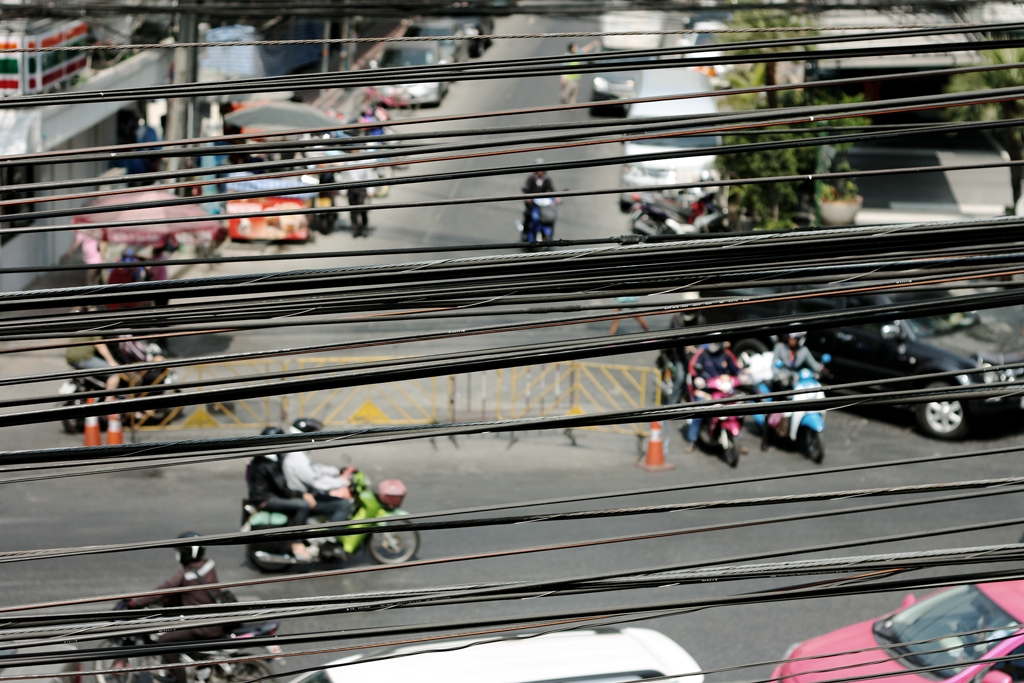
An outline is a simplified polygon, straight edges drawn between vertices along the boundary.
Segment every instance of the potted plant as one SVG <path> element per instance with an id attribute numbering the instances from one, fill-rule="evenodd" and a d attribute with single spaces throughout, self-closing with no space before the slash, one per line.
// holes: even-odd
<path id="1" fill-rule="evenodd" d="M 853 181 L 846 179 L 837 184 L 824 184 L 822 188 L 820 206 L 821 224 L 828 226 L 852 225 L 863 204 L 863 197 L 859 195 L 857 186 Z"/>

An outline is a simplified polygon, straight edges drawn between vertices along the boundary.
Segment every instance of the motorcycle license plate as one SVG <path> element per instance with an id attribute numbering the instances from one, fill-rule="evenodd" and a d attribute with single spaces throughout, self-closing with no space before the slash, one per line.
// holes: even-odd
<path id="1" fill-rule="evenodd" d="M 276 655 L 282 653 L 282 648 L 277 645 L 269 645 L 265 647 L 269 652 Z"/>

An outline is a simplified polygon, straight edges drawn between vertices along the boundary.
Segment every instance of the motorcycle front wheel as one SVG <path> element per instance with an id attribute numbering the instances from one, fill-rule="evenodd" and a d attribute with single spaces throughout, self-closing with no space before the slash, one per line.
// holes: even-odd
<path id="1" fill-rule="evenodd" d="M 368 550 L 371 556 L 379 564 L 399 564 L 411 560 L 417 553 L 420 542 L 418 531 L 406 531 L 388 530 L 371 534 L 368 543 Z"/>
<path id="2" fill-rule="evenodd" d="M 803 455 L 815 463 L 819 464 L 823 461 L 825 454 L 825 449 L 818 432 L 803 426 L 799 431 L 797 437 L 798 448 Z"/>
<path id="3" fill-rule="evenodd" d="M 730 467 L 734 468 L 738 466 L 740 454 L 740 449 L 739 440 L 736 438 L 731 438 L 727 448 L 725 448 L 723 454 L 726 462 Z"/>

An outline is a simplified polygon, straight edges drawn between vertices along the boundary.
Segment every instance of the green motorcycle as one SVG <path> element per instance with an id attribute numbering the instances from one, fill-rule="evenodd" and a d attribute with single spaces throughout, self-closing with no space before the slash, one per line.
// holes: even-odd
<path id="1" fill-rule="evenodd" d="M 350 488 L 354 505 L 348 519 L 353 521 L 368 520 L 366 524 L 355 525 L 367 529 L 366 533 L 307 539 L 308 550 L 313 562 L 341 562 L 351 556 L 366 543 L 370 556 L 377 562 L 383 564 L 397 564 L 409 561 L 416 555 L 420 542 L 418 533 L 413 530 L 397 530 L 393 521 L 384 528 L 373 532 L 374 527 L 385 527 L 382 523 L 369 520 L 399 516 L 409 514 L 399 507 L 406 494 L 406 486 L 397 479 L 382 480 L 375 488 L 364 473 L 357 470 L 351 476 Z M 291 549 L 292 540 L 250 544 L 246 546 L 247 556 L 254 566 L 265 572 L 280 571 L 294 565 L 307 563 L 296 558 Z M 288 526 L 289 518 L 284 513 L 261 510 L 246 501 L 243 505 L 243 519 L 242 532 L 263 530 Z M 317 516 L 314 510 L 311 520 L 322 522 L 327 520 Z"/>

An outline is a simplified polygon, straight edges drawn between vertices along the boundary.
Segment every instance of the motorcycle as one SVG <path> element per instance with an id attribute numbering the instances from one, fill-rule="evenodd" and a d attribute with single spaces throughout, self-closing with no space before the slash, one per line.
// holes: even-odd
<path id="1" fill-rule="evenodd" d="M 703 420 L 699 436 L 700 440 L 708 447 L 720 446 L 726 463 L 731 467 L 737 467 L 741 448 L 740 444 L 743 422 L 743 416 L 718 416 Z M 740 379 L 734 376 L 723 374 L 707 380 L 706 390 L 710 395 L 712 400 L 724 399 L 734 396 L 740 384 Z"/>
<path id="2" fill-rule="evenodd" d="M 147 371 L 132 383 L 133 393 L 148 396 L 162 395 L 169 392 L 177 392 L 174 386 L 178 381 L 178 375 L 170 370 L 151 369 Z M 60 405 L 64 407 L 84 405 L 84 399 L 75 397 L 76 394 L 106 390 L 105 380 L 100 377 L 86 375 L 65 380 L 57 393 L 68 398 Z M 62 419 L 63 430 L 68 434 L 83 433 L 85 418 Z M 158 409 L 146 413 L 147 417 L 146 421 L 150 423 L 161 422 L 171 416 L 174 409 Z M 102 431 L 107 429 L 107 416 L 99 416 Z M 118 369 L 131 375 L 131 365 L 123 365 Z M 173 414 L 180 415 L 180 411 Z"/>
<path id="3" fill-rule="evenodd" d="M 634 234 L 649 236 L 693 234 L 726 231 L 728 222 L 727 215 L 718 207 L 713 194 L 707 194 L 687 204 L 683 204 L 663 195 L 650 193 L 633 193 L 634 202 L 629 214 L 629 225 Z"/>
<path id="4" fill-rule="evenodd" d="M 187 683 L 242 683 L 256 679 L 269 678 L 275 674 L 265 658 L 231 662 L 222 660 L 253 657 L 266 653 L 280 655 L 280 646 L 273 646 L 253 648 L 241 646 L 234 648 L 178 655 L 181 662 L 190 665 L 184 669 Z M 152 671 L 131 671 L 137 667 L 159 667 L 162 663 L 160 656 L 123 657 L 111 652 L 111 658 L 97 661 L 95 678 L 98 683 L 152 683 L 157 679 Z M 279 625 L 277 621 L 251 625 L 241 624 L 224 635 L 242 642 L 246 639 L 275 635 Z M 103 641 L 100 647 L 114 650 L 123 647 L 152 645 L 159 634 L 137 634 Z M 119 670 L 124 669 L 125 673 L 99 673 Z"/>
<path id="5" fill-rule="evenodd" d="M 801 454 L 819 465 L 825 457 L 825 448 L 821 438 L 824 427 L 824 413 L 820 411 L 794 410 L 796 411 L 766 415 L 758 414 L 753 417 L 762 430 L 769 430 L 786 444 L 795 447 Z M 819 379 L 809 368 L 802 368 L 795 375 L 791 372 L 776 372 L 772 385 L 774 390 L 800 389 L 806 393 L 792 395 L 789 400 L 795 401 L 826 398 L 824 392 L 812 390 L 822 388 Z M 765 382 L 758 386 L 758 392 L 765 393 L 771 390 Z M 831 359 L 830 354 L 823 354 L 821 361 L 827 364 Z M 776 371 L 782 370 L 781 362 L 776 365 Z M 770 355 L 769 351 L 760 355 Z"/>
<path id="6" fill-rule="evenodd" d="M 372 559 L 381 564 L 399 564 L 411 560 L 418 550 L 420 542 L 418 531 L 395 529 L 393 521 L 383 530 L 374 532 L 372 527 L 384 525 L 371 520 L 405 515 L 409 513 L 399 507 L 405 496 L 405 486 L 399 480 L 385 480 L 374 488 L 365 473 L 357 470 L 351 477 L 350 490 L 354 504 L 348 519 L 353 521 L 368 520 L 366 524 L 356 526 L 368 529 L 366 533 L 308 539 L 308 550 L 314 562 L 339 562 L 345 560 L 365 544 Z M 291 547 L 292 540 L 250 544 L 246 546 L 247 557 L 253 565 L 263 571 L 280 571 L 290 566 L 303 563 L 292 554 Z M 244 500 L 242 532 L 284 527 L 290 522 L 286 514 L 261 509 Z M 310 520 L 327 521 L 316 515 L 315 508 Z"/>
<path id="7" fill-rule="evenodd" d="M 558 213 L 556 198 L 548 197 L 533 198 L 529 207 L 527 224 L 525 225 L 520 221 L 515 222 L 521 241 L 534 245 L 543 242 L 549 242 L 553 240 L 553 235 Z"/>

